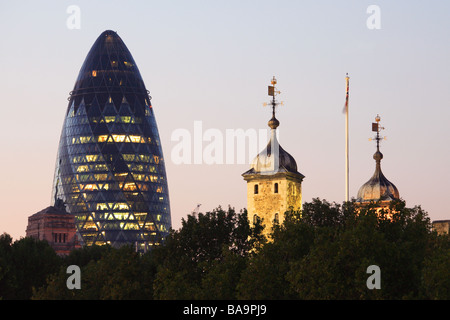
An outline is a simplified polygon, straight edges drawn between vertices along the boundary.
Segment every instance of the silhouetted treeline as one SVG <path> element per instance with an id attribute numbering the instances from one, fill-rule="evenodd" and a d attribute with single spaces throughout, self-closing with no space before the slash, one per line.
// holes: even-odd
<path id="1" fill-rule="evenodd" d="M 65 258 L 58 257 L 46 242 L 25 238 L 13 242 L 8 234 L 0 235 L 0 298 L 7 299 L 254 299 L 450 299 L 450 239 L 449 235 L 439 236 L 431 230 L 431 223 L 426 212 L 419 207 L 406 208 L 403 201 L 390 203 L 396 213 L 393 219 L 388 218 L 387 212 L 376 213 L 374 206 L 358 211 L 353 201 L 341 205 L 314 198 L 311 203 L 305 203 L 302 212 L 286 212 L 283 223 L 274 227 L 269 240 L 261 236 L 262 226 L 249 224 L 246 211 L 236 212 L 232 207 L 225 210 L 220 207 L 212 211 L 183 219 L 181 229 L 171 232 L 164 244 L 144 254 L 136 253 L 132 247 L 126 246 L 116 249 L 108 246 L 77 249 Z M 66 283 L 69 276 L 66 272 L 68 265 L 78 265 L 81 270 L 81 289 L 68 289 Z M 368 277 L 367 268 L 370 264 L 380 267 L 381 289 L 369 289 L 366 284 Z"/>

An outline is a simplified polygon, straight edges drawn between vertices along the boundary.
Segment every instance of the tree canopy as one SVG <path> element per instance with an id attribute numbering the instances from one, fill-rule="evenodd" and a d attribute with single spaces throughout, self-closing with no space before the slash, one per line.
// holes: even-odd
<path id="1" fill-rule="evenodd" d="M 287 211 L 282 223 L 274 225 L 267 240 L 262 235 L 262 225 L 249 223 L 246 210 L 236 212 L 234 208 L 217 208 L 209 212 L 186 216 L 179 230 L 172 230 L 163 243 L 144 254 L 139 254 L 130 246 L 115 248 L 107 246 L 76 249 L 65 257 L 58 257 L 46 242 L 25 238 L 13 242 L 8 234 L 0 235 L 0 298 L 5 299 L 190 299 L 353 299 L 450 299 L 450 237 L 432 231 L 429 217 L 421 207 L 407 208 L 403 201 L 392 202 L 390 209 L 396 211 L 391 220 L 387 210 L 377 211 L 376 203 L 360 209 L 353 201 L 340 204 L 328 202 L 317 198 L 303 205 L 303 211 Z M 67 289 L 66 282 L 68 275 L 66 271 L 68 265 L 78 265 L 81 270 L 81 289 Z M 381 289 L 369 289 L 366 284 L 369 275 L 367 268 L 372 265 L 378 266 L 381 272 Z"/>

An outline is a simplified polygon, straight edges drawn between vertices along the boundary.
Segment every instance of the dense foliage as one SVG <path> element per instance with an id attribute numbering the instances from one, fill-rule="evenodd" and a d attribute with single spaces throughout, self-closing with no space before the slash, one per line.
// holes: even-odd
<path id="1" fill-rule="evenodd" d="M 392 220 L 385 211 L 377 213 L 374 205 L 358 211 L 353 201 L 341 205 L 314 198 L 311 203 L 305 203 L 302 212 L 286 212 L 283 223 L 274 227 L 268 240 L 261 236 L 262 227 L 249 225 L 246 211 L 237 213 L 232 207 L 225 210 L 220 207 L 204 214 L 190 215 L 182 221 L 182 227 L 170 233 L 164 244 L 144 254 L 138 254 L 128 245 L 117 249 L 109 247 L 87 247 L 75 250 L 67 257 L 58 257 L 46 242 L 25 238 L 13 242 L 8 234 L 0 235 L 0 298 L 7 299 L 380 299 L 450 299 L 450 239 L 449 235 L 439 236 L 433 231 L 427 213 L 419 207 L 406 208 L 403 201 L 392 203 L 391 208 L 396 212 Z M 69 290 L 65 284 L 69 275 L 66 271 L 68 265 L 78 265 L 81 269 L 81 289 Z M 367 267 L 371 265 L 378 265 L 381 271 L 381 289 L 367 289 L 366 282 L 368 276 Z"/>

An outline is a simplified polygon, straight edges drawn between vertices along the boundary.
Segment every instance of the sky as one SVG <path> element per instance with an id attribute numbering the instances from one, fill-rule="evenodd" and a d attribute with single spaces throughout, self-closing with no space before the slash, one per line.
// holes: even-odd
<path id="1" fill-rule="evenodd" d="M 199 203 L 201 212 L 232 206 L 238 211 L 246 207 L 246 183 L 241 175 L 248 170 L 253 156 L 246 155 L 246 163 L 178 163 L 172 154 L 179 142 L 172 136 L 181 130 L 200 140 L 204 148 L 210 143 L 203 134 L 210 129 L 223 134 L 224 146 L 227 130 L 266 130 L 272 111 L 262 104 L 268 101 L 267 88 L 273 76 L 277 77 L 282 105 L 277 109 L 280 145 L 296 159 L 299 172 L 303 174 L 303 202 L 310 202 L 314 197 L 341 204 L 345 199 L 345 116 L 342 112 L 345 100 L 345 74 L 350 76 L 349 129 L 350 197 L 356 197 L 358 190 L 373 174 L 376 165 L 372 157 L 376 150 L 371 125 L 378 113 L 383 127 L 381 149 L 384 157 L 380 165 L 386 177 L 395 184 L 408 207 L 421 206 L 432 220 L 450 219 L 447 188 L 450 180 L 450 89 L 450 1 L 323 0 L 319 1 L 212 0 L 134 1 L 0 1 L 0 153 L 0 234 L 6 232 L 16 239 L 24 237 L 28 217 L 52 204 L 51 195 L 57 149 L 69 96 L 86 55 L 96 39 L 105 30 L 115 30 L 130 50 L 150 93 L 163 148 L 170 194 L 172 227 L 178 230 L 182 221 Z M 201 133 L 194 128 L 201 123 Z M 229 151 L 224 147 L 224 159 Z"/>

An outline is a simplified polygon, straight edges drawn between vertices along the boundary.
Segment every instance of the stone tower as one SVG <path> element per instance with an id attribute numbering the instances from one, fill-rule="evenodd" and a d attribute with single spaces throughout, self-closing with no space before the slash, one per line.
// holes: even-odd
<path id="1" fill-rule="evenodd" d="M 302 193 L 301 184 L 304 176 L 297 171 L 297 165 L 295 159 L 279 145 L 276 134 L 276 130 L 279 125 L 279 121 L 275 118 L 275 108 L 279 103 L 275 101 L 275 96 L 280 93 L 275 87 L 276 81 L 275 76 L 271 82 L 272 86 L 269 86 L 269 96 L 272 96 L 272 117 L 268 123 L 271 131 L 270 135 L 270 139 L 267 145 L 255 158 L 252 162 L 250 169 L 241 175 L 247 183 L 247 209 L 250 222 L 254 224 L 259 219 L 264 226 L 264 235 L 270 234 L 274 222 L 282 223 L 284 218 L 284 213 L 289 210 L 300 210 L 302 207 Z"/>

